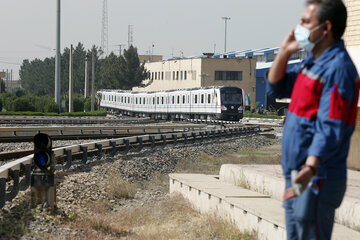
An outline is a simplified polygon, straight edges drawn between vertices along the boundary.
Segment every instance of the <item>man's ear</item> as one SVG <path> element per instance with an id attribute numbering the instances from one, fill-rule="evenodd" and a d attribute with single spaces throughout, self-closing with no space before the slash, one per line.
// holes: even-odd
<path id="1" fill-rule="evenodd" d="M 328 20 L 327 19 L 324 23 L 324 33 L 327 34 L 332 30 L 332 23 Z"/>

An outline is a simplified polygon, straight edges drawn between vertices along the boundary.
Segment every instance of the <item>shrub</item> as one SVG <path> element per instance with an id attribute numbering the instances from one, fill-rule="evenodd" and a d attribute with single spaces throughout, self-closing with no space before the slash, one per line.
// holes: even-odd
<path id="1" fill-rule="evenodd" d="M 45 112 L 48 113 L 59 113 L 59 107 L 55 102 L 53 99 L 52 101 L 48 101 L 45 106 Z"/>
<path id="2" fill-rule="evenodd" d="M 4 108 L 8 111 L 13 111 L 14 109 L 14 101 L 16 98 L 16 96 L 12 93 L 5 93 L 1 95 L 1 98 L 3 102 L 3 108 Z"/>
<path id="3" fill-rule="evenodd" d="M 31 98 L 27 97 L 23 97 L 15 99 L 13 105 L 14 103 L 14 111 L 33 111 L 35 110 L 34 107 L 29 100 L 31 100 Z"/>
<path id="4" fill-rule="evenodd" d="M 74 112 L 80 112 L 84 111 L 84 99 L 83 95 L 77 94 L 74 96 L 73 103 L 73 108 Z"/>
<path id="5" fill-rule="evenodd" d="M 84 104 L 85 110 L 86 111 L 91 111 L 91 97 L 87 97 Z M 95 100 L 94 112 L 95 111 L 96 111 L 98 110 L 97 105 Z"/>

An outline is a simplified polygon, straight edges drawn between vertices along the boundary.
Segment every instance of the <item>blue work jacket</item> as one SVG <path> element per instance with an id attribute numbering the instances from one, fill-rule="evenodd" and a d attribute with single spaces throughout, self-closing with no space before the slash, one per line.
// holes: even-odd
<path id="1" fill-rule="evenodd" d="M 318 176 L 324 179 L 345 179 L 347 166 L 346 161 L 350 144 L 351 136 L 355 127 L 360 81 L 355 67 L 344 46 L 344 41 L 340 41 L 327 48 L 319 58 L 315 60 L 313 53 L 295 67 L 285 73 L 285 77 L 275 84 L 267 83 L 267 93 L 276 98 L 292 98 L 284 127 L 282 143 L 282 165 L 285 177 L 290 178 L 291 170 L 299 170 L 309 156 L 315 156 L 320 157 L 321 163 L 318 168 Z"/>

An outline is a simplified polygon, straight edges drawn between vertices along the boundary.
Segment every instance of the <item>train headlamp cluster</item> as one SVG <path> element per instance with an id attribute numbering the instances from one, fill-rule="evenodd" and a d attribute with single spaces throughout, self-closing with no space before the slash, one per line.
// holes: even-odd
<path id="1" fill-rule="evenodd" d="M 49 170 L 50 166 L 51 166 L 52 156 L 52 142 L 50 138 L 47 134 L 42 133 L 38 133 L 34 138 L 34 152 L 33 159 L 35 166 L 41 169 L 42 170 Z"/>

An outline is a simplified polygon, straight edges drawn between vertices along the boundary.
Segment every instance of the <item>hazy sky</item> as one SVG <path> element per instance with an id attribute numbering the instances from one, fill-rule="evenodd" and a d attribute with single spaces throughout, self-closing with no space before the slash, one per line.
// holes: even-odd
<path id="1" fill-rule="evenodd" d="M 304 0 L 183 0 L 179 1 L 169 0 L 133 0 L 129 1 L 113 0 L 108 0 L 108 26 L 109 50 L 118 53 L 118 44 L 127 44 L 128 30 L 128 25 L 133 25 L 133 32 L 134 44 L 138 49 L 139 54 L 146 54 L 150 47 L 154 42 L 154 54 L 164 55 L 164 57 L 179 56 L 182 51 L 184 56 L 195 56 L 200 55 L 204 52 L 213 52 L 216 44 L 215 52 L 224 52 L 224 21 L 221 17 L 226 16 L 232 19 L 228 22 L 227 41 L 227 51 L 263 48 L 279 46 L 286 33 L 297 24 L 304 9 Z M 18 71 L 23 59 L 45 58 L 55 54 L 56 21 L 56 0 L 0 0 L 1 5 L 0 21 L 1 25 L 0 52 L 0 69 L 14 69 L 14 78 L 18 78 Z M 87 50 L 94 44 L 100 47 L 101 43 L 102 9 L 103 0 L 61 0 L 61 7 L 61 49 L 82 42 Z"/>

